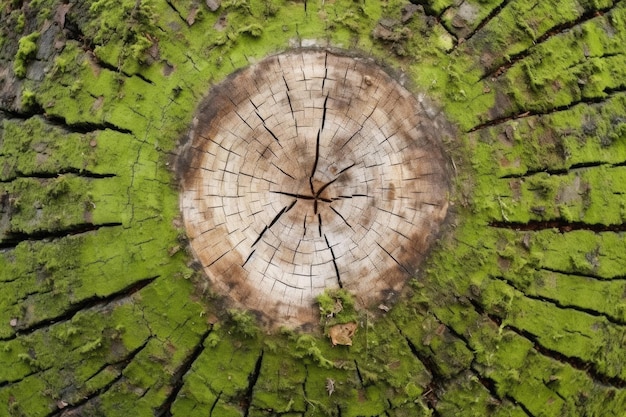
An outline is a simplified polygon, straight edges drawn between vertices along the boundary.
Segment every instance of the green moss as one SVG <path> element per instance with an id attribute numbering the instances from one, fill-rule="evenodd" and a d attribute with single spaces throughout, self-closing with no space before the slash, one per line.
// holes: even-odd
<path id="1" fill-rule="evenodd" d="M 13 62 L 13 71 L 18 78 L 24 78 L 26 75 L 26 71 L 29 60 L 31 60 L 37 51 L 37 41 L 40 35 L 39 32 L 34 32 L 19 39 L 18 49 Z"/>
<path id="2" fill-rule="evenodd" d="M 442 16 L 439 24 L 418 11 L 408 23 L 396 25 L 393 46 L 371 35 L 382 18 L 399 21 L 405 2 L 306 2 L 242 1 L 224 2 L 216 14 L 193 1 L 166 3 L 104 0 L 93 4 L 88 25 L 78 4 L 70 16 L 95 47 L 95 59 L 76 41 L 68 40 L 39 85 L 29 80 L 25 90 L 50 118 L 4 119 L 0 131 L 0 192 L 2 232 L 50 233 L 51 239 L 23 242 L 0 249 L 0 349 L 0 400 L 15 415 L 49 415 L 60 399 L 74 405 L 93 395 L 80 411 L 86 415 L 152 415 L 175 387 L 180 388 L 170 412 L 179 416 L 240 416 L 246 401 L 251 400 L 249 415 L 369 415 L 412 416 L 495 415 L 585 415 L 622 412 L 625 391 L 598 384 L 589 373 L 546 355 L 544 349 L 583 361 L 599 375 L 623 377 L 622 328 L 626 308 L 623 303 L 624 237 L 614 233 L 496 230 L 489 222 L 559 221 L 614 225 L 624 223 L 623 162 L 626 158 L 623 83 L 624 5 L 619 6 L 555 36 L 542 36 L 609 3 L 596 2 L 531 5 L 528 1 L 506 3 L 472 38 L 458 44 L 451 35 L 473 28 L 500 5 L 496 1 L 464 2 L 480 8 L 475 21 L 465 28 L 451 25 L 459 7 L 449 1 L 426 2 L 427 13 Z M 324 293 L 318 301 L 324 326 L 353 321 L 359 325 L 351 346 L 335 346 L 320 333 L 263 334 L 250 314 L 233 310 L 226 321 L 208 324 L 214 302 L 201 291 L 202 281 L 185 265 L 189 260 L 182 247 L 175 182 L 167 164 L 178 140 L 188 127 L 198 100 L 210 87 L 237 69 L 291 46 L 314 44 L 341 47 L 374 56 L 407 76 L 407 84 L 436 98 L 461 131 L 458 138 L 444 138 L 456 169 L 449 229 L 418 276 L 390 312 L 357 312 L 348 292 Z M 121 224 L 71 236 L 52 236 L 84 223 Z M 36 34 L 23 45 L 23 72 L 36 49 Z M 516 65 L 482 78 L 533 44 Z M 483 122 L 512 115 L 521 117 L 464 134 Z M 260 359 L 260 374 L 248 400 L 251 377 Z M 83 302 L 92 307 L 56 322 Z M 180 379 L 185 362 L 194 352 L 199 355 Z M 54 322 L 27 334 L 24 329 Z"/>

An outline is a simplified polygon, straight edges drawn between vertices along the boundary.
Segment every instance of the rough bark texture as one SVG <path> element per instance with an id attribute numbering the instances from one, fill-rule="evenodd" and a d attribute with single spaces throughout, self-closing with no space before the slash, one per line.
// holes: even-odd
<path id="1" fill-rule="evenodd" d="M 167 1 L 103 0 L 92 2 L 2 2 L 0 53 L 0 415 L 19 416 L 488 416 L 622 416 L 626 405 L 626 241 L 626 56 L 626 6 L 623 1 L 422 1 L 420 5 L 399 1 Z M 288 48 L 313 45 L 351 50 L 386 63 L 417 96 L 423 93 L 434 99 L 460 134 L 444 143 L 454 173 L 448 224 L 425 265 L 393 304 L 382 304 L 376 313 L 359 307 L 350 291 L 330 291 L 319 296 L 320 324 L 307 331 L 261 332 L 256 317 L 243 309 L 226 309 L 190 253 L 179 209 L 179 184 L 172 169 L 180 139 L 188 133 L 194 114 L 209 89 L 235 71 Z M 327 335 L 349 342 L 351 346 L 333 346 Z"/>

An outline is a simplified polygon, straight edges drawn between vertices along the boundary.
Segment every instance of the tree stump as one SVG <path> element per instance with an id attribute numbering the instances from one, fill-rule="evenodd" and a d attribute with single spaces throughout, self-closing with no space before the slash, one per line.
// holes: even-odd
<path id="1" fill-rule="evenodd" d="M 117 416 L 160 417 L 378 416 L 501 417 L 622 416 L 626 407 L 626 226 L 626 3 L 622 1 L 444 0 L 397 1 L 159 0 L 37 1 L 2 2 L 0 21 L 0 416 L 23 417 Z"/>
<path id="2" fill-rule="evenodd" d="M 439 113 L 431 115 L 411 94 L 370 61 L 321 50 L 298 50 L 266 59 L 223 82 L 200 106 L 187 146 L 178 165 L 183 181 L 181 207 L 190 244 L 216 290 L 231 297 L 240 306 L 262 312 L 275 325 L 314 325 L 320 318 L 314 299 L 326 289 L 343 288 L 356 296 L 359 307 L 376 307 L 393 299 L 407 279 L 414 275 L 447 212 L 448 179 L 439 137 L 452 137 L 452 132 Z"/>

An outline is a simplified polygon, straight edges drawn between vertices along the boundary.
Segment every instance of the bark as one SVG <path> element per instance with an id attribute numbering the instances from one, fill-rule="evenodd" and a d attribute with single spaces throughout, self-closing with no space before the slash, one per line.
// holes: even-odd
<path id="1" fill-rule="evenodd" d="M 622 1 L 505 1 L 335 2 L 103 0 L 92 2 L 37 1 L 0 3 L 0 411 L 8 416 L 486 416 L 620 416 L 626 407 L 626 244 L 624 237 L 626 210 L 626 57 L 626 7 Z M 305 327 L 277 329 L 217 283 L 193 244 L 178 200 L 185 183 L 173 168 L 185 161 L 185 140 L 194 130 L 194 119 L 212 103 L 211 88 L 241 69 L 288 49 L 310 47 L 376 61 L 413 93 L 427 119 L 447 121 L 433 136 L 439 136 L 451 175 L 448 214 L 434 248 L 392 246 L 382 228 L 379 253 L 402 267 L 407 283 L 370 305 L 344 280 L 350 269 L 339 262 L 340 248 L 321 226 L 322 215 L 352 226 L 353 220 L 332 204 L 337 179 L 316 177 L 329 162 L 319 150 L 324 141 L 311 142 L 301 178 L 287 165 L 261 171 L 302 180 L 302 187 L 273 189 L 285 203 L 272 209 L 250 239 L 266 252 L 271 245 L 263 231 L 306 209 L 320 214 L 318 231 L 334 286 L 318 296 Z M 268 143 L 284 140 L 257 103 L 251 113 Z M 331 129 L 333 107 L 322 101 L 314 130 Z M 398 255 L 415 249 L 426 259 L 414 274 L 413 252 L 405 265 Z M 384 184 L 383 200 L 393 200 Z"/>

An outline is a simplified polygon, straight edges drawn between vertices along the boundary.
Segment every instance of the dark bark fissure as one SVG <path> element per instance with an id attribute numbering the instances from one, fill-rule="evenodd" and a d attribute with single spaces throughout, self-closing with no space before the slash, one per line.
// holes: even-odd
<path id="1" fill-rule="evenodd" d="M 443 391 L 443 385 L 447 379 L 445 376 L 440 373 L 434 359 L 427 356 L 420 352 L 417 347 L 407 335 L 406 336 L 398 324 L 394 322 L 394 325 L 399 333 L 404 339 L 413 355 L 426 369 L 431 375 L 431 382 L 427 387 L 427 391 L 422 396 L 425 400 L 429 408 L 438 416 L 436 406 Z"/>
<path id="2" fill-rule="evenodd" d="M 103 228 L 116 227 L 122 226 L 122 223 L 116 223 L 104 223 L 100 224 L 84 223 L 73 225 L 57 230 L 50 230 L 33 232 L 31 233 L 15 232 L 7 231 L 0 240 L 0 250 L 14 248 L 23 242 L 44 241 L 57 239 L 86 233 L 96 231 Z"/>
<path id="3" fill-rule="evenodd" d="M 543 230 L 556 229 L 561 233 L 565 233 L 573 231 L 584 230 L 591 231 L 595 233 L 606 232 L 613 232 L 618 233 L 626 231 L 626 223 L 611 225 L 597 224 L 593 224 L 581 222 L 572 222 L 562 219 L 556 219 L 558 220 L 532 221 L 524 223 L 518 222 L 496 221 L 489 222 L 489 227 L 508 229 L 519 231 L 539 231 Z"/>
<path id="4" fill-rule="evenodd" d="M 589 105 L 604 103 L 618 93 L 626 92 L 626 85 L 613 88 L 607 88 L 603 90 L 605 97 L 582 97 L 577 101 L 565 105 L 553 107 L 553 108 L 543 111 L 533 110 L 523 110 L 518 113 L 493 119 L 478 125 L 468 130 L 466 133 L 470 133 L 504 123 L 513 120 L 521 119 L 536 116 L 548 115 L 559 112 L 566 111 L 578 105 L 582 104 Z"/>
<path id="5" fill-rule="evenodd" d="M 516 287 L 516 285 L 509 279 L 502 277 L 497 277 L 497 279 L 507 284 L 516 290 L 519 291 L 526 297 L 533 300 L 539 301 L 553 305 L 558 308 L 564 310 L 572 310 L 587 314 L 592 316 L 606 319 L 609 322 L 616 325 L 626 326 L 626 321 L 620 319 L 616 317 L 607 314 L 607 313 L 571 304 L 564 304 L 560 301 L 556 299 L 538 295 L 532 295 L 528 294 Z"/>
<path id="6" fill-rule="evenodd" d="M 220 391 L 217 396 L 210 409 L 209 413 L 209 417 L 213 417 L 213 413 L 220 399 L 223 392 L 224 391 Z"/>
<path id="7" fill-rule="evenodd" d="M 136 77 L 146 83 L 152 86 L 157 85 L 153 81 L 149 79 L 142 74 L 138 73 L 129 73 L 124 71 L 120 68 L 99 59 L 95 55 L 91 55 L 95 58 L 95 63 L 100 67 L 115 73 L 120 74 L 127 78 Z"/>
<path id="8" fill-rule="evenodd" d="M 7 183 L 12 182 L 18 179 L 50 179 L 59 177 L 67 174 L 71 174 L 81 178 L 98 179 L 116 177 L 118 174 L 110 173 L 95 173 L 88 170 L 75 168 L 63 168 L 54 172 L 35 172 L 27 173 L 16 171 L 14 176 L 1 180 L 0 183 Z"/>
<path id="9" fill-rule="evenodd" d="M 593 162 L 586 162 L 574 164 L 567 168 L 557 169 L 551 169 L 547 168 L 535 170 L 529 170 L 521 174 L 510 174 L 497 177 L 500 179 L 513 179 L 526 178 L 544 173 L 551 175 L 567 175 L 573 171 L 604 166 L 610 168 L 621 167 L 626 166 L 626 161 L 615 163 L 611 163 L 600 161 L 595 161 Z"/>
<path id="10" fill-rule="evenodd" d="M 212 326 L 201 335 L 200 340 L 178 369 L 172 376 L 170 383 L 172 388 L 169 394 L 163 403 L 159 407 L 155 408 L 154 415 L 156 417 L 172 417 L 171 408 L 184 384 L 184 377 L 190 370 L 193 364 L 203 352 L 205 348 L 204 343 L 213 330 Z"/>
<path id="11" fill-rule="evenodd" d="M 626 388 L 626 380 L 616 376 L 609 376 L 604 374 L 597 369 L 596 365 L 581 358 L 566 355 L 562 353 L 543 346 L 539 341 L 539 337 L 528 331 L 509 324 L 503 325 L 503 319 L 495 315 L 487 313 L 477 300 L 468 297 L 468 299 L 478 313 L 492 320 L 498 327 L 506 330 L 510 330 L 519 336 L 533 343 L 533 348 L 542 355 L 568 365 L 575 369 L 585 372 L 592 380 L 602 384 L 620 389 Z"/>
<path id="12" fill-rule="evenodd" d="M 493 9 L 486 17 L 481 20 L 474 30 L 471 31 L 465 38 L 466 42 L 470 39 L 480 31 L 491 21 L 498 16 L 501 11 L 510 3 L 510 0 L 503 0 L 500 4 Z"/>
<path id="13" fill-rule="evenodd" d="M 172 0 L 166 0 L 166 2 L 168 5 L 173 11 L 184 23 L 188 25 L 188 23 L 186 19 L 184 18 L 180 12 L 171 1 Z"/>
<path id="14" fill-rule="evenodd" d="M 626 281 L 626 275 L 619 275 L 611 277 L 606 277 L 589 273 L 584 273 L 576 271 L 572 271 L 560 270 L 552 268 L 546 267 L 541 267 L 539 268 L 535 268 L 535 270 L 540 271 L 545 271 L 565 275 L 578 277 L 583 278 L 592 279 L 603 282 L 618 281 Z"/>
<path id="15" fill-rule="evenodd" d="M 46 415 L 46 417 L 58 417 L 66 415 L 74 415 L 71 411 L 77 410 L 86 404 L 102 395 L 103 394 L 108 391 L 124 377 L 123 372 L 134 359 L 147 345 L 151 338 L 150 336 L 142 345 L 129 353 L 129 355 L 121 360 L 110 364 L 106 364 L 101 368 L 98 371 L 94 376 L 109 366 L 120 367 L 119 371 L 119 375 L 102 387 L 82 398 L 78 401 L 60 410 L 56 410 Z"/>
<path id="16" fill-rule="evenodd" d="M 567 22 L 562 23 L 553 27 L 548 31 L 534 40 L 531 47 L 508 57 L 508 62 L 498 67 L 490 68 L 485 70 L 484 74 L 480 77 L 480 81 L 487 79 L 487 78 L 500 76 L 515 64 L 528 56 L 541 44 L 552 37 L 568 31 L 574 27 L 581 25 L 595 18 L 603 18 L 603 15 L 611 10 L 616 4 L 611 5 L 611 6 L 594 10 L 589 10 L 585 12 L 577 19 Z"/>
<path id="17" fill-rule="evenodd" d="M 356 370 L 357 376 L 361 385 L 361 387 L 365 387 L 363 379 L 358 363 L 356 359 L 354 359 L 355 368 Z"/>
<path id="18" fill-rule="evenodd" d="M 87 122 L 75 123 L 69 124 L 63 117 L 51 115 L 44 112 L 42 108 L 36 108 L 29 112 L 17 112 L 4 109 L 0 109 L 0 116 L 21 120 L 26 120 L 35 117 L 41 117 L 47 124 L 61 129 L 69 133 L 86 134 L 106 130 L 111 130 L 119 133 L 133 135 L 132 131 L 115 125 L 109 122 L 95 123 Z"/>
<path id="19" fill-rule="evenodd" d="M 562 363 L 570 365 L 573 368 L 584 372 L 593 380 L 604 385 L 611 386 L 620 389 L 626 388 L 626 380 L 616 376 L 608 376 L 599 371 L 596 364 L 584 360 L 584 359 L 572 356 L 568 356 L 562 353 L 543 346 L 539 341 L 539 337 L 526 330 L 521 329 L 506 323 L 505 328 L 532 342 L 535 350 L 544 356 L 548 357 Z"/>
<path id="20" fill-rule="evenodd" d="M 11 380 L 7 380 L 0 382 L 0 389 L 1 389 L 7 386 L 18 383 L 26 379 L 27 378 L 37 374 L 44 373 L 52 369 L 53 365 L 48 367 L 41 368 L 37 367 L 36 370 L 35 370 L 16 379 Z"/>
<path id="21" fill-rule="evenodd" d="M 61 314 L 57 316 L 43 320 L 25 327 L 16 327 L 16 332 L 14 335 L 0 339 L 0 341 L 6 341 L 15 339 L 16 337 L 30 334 L 36 331 L 58 323 L 69 321 L 78 313 L 84 310 L 91 309 L 106 305 L 121 299 L 128 298 L 132 296 L 156 280 L 160 276 L 154 276 L 137 281 L 121 289 L 106 296 L 96 296 L 90 297 L 73 304 L 69 305 L 68 309 Z"/>
<path id="22" fill-rule="evenodd" d="M 248 379 L 248 386 L 241 401 L 241 405 L 244 413 L 243 416 L 248 417 L 252 403 L 253 399 L 254 389 L 260 375 L 261 371 L 262 363 L 264 352 L 265 351 L 261 350 L 254 367 L 253 371 L 249 374 Z"/>

